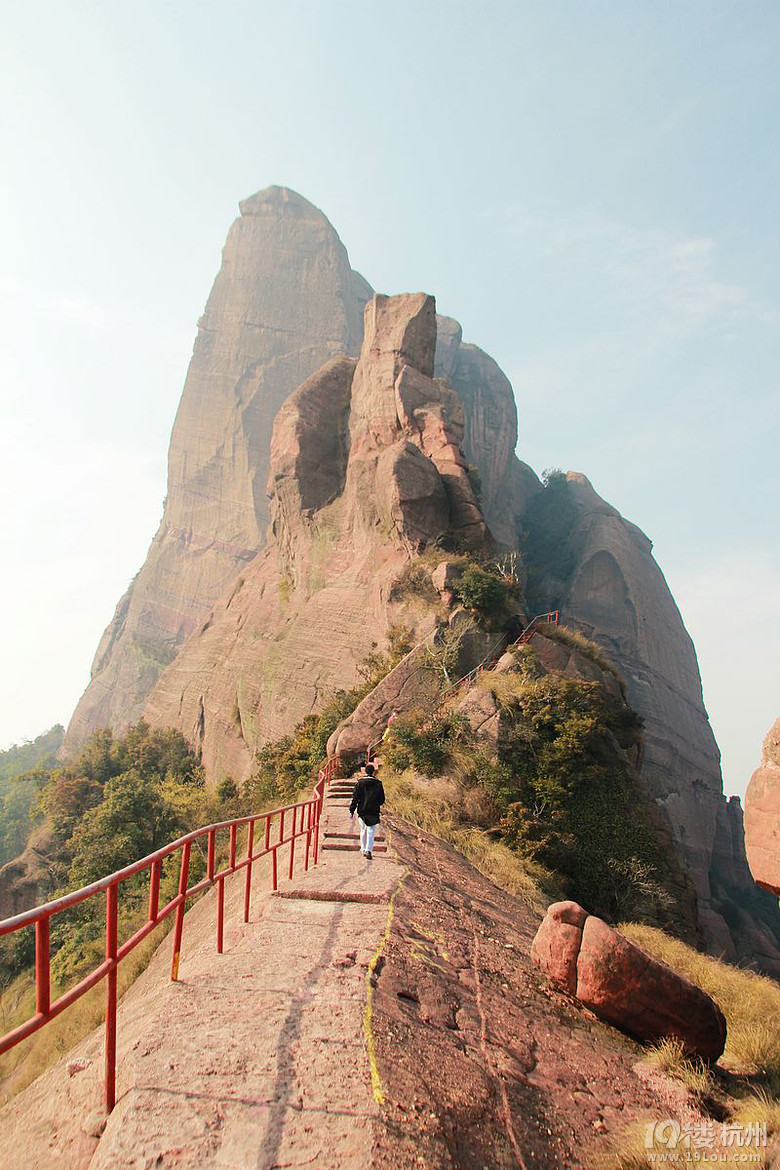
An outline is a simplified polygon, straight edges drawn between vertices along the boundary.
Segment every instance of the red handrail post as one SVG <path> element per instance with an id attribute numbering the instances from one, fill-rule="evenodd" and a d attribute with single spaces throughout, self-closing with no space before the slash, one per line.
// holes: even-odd
<path id="1" fill-rule="evenodd" d="M 253 858 L 254 826 L 254 821 L 250 821 L 248 828 L 246 877 L 245 882 L 244 911 L 244 922 L 249 923 Z"/>
<path id="2" fill-rule="evenodd" d="M 148 920 L 152 922 L 156 921 L 159 907 L 159 895 L 161 871 L 161 861 L 155 860 L 152 864 L 150 874 L 149 908 L 148 913 Z"/>
<path id="3" fill-rule="evenodd" d="M 117 1022 L 117 990 L 118 978 L 117 943 L 118 893 L 117 884 L 113 883 L 106 889 L 106 959 L 111 964 L 107 973 L 106 992 L 105 1078 L 105 1112 L 110 1113 L 114 1108 L 116 1096 L 116 1044 Z"/>
<path id="4" fill-rule="evenodd" d="M 48 1013 L 50 1005 L 50 920 L 47 916 L 35 921 L 35 975 L 36 997 L 36 1014 L 43 1017 Z"/>
<path id="5" fill-rule="evenodd" d="M 216 848 L 215 844 L 216 830 L 213 829 L 208 832 L 207 847 L 207 878 L 213 882 L 215 873 L 215 866 Z"/>
<path id="6" fill-rule="evenodd" d="M 280 811 L 280 819 L 279 842 L 281 843 L 284 839 L 285 813 L 286 810 L 283 807 Z"/>
<path id="7" fill-rule="evenodd" d="M 313 861 L 315 865 L 318 863 L 319 849 L 319 827 L 323 801 L 324 801 L 324 784 L 320 790 L 318 797 L 315 813 L 314 838 L 314 846 Z"/>
<path id="8" fill-rule="evenodd" d="M 186 895 L 191 847 L 191 841 L 186 841 L 182 847 L 182 853 L 175 925 L 171 977 L 171 981 L 178 981 L 178 974 L 180 959 L 184 916 L 186 908 Z"/>
<path id="9" fill-rule="evenodd" d="M 218 901 L 217 924 L 217 953 L 222 955 L 223 951 L 224 925 L 224 903 L 225 887 L 224 876 L 221 876 L 217 879 L 218 883 Z"/>
<path id="10" fill-rule="evenodd" d="M 235 823 L 230 824 L 229 851 L 229 861 L 228 866 L 231 871 L 235 869 L 236 859 L 237 827 Z"/>
<path id="11" fill-rule="evenodd" d="M 293 806 L 293 815 L 291 835 L 290 845 L 289 872 L 288 876 L 291 881 L 293 877 L 294 867 L 295 844 L 296 836 L 297 806 Z"/>
<path id="12" fill-rule="evenodd" d="M 309 863 L 311 843 L 312 834 L 313 806 L 310 801 L 306 806 L 306 842 L 304 864 L 304 871 L 307 872 L 309 867 Z"/>
<path id="13" fill-rule="evenodd" d="M 265 853 L 269 852 L 271 821 L 271 815 L 266 815 L 265 819 L 264 842 L 264 851 Z"/>

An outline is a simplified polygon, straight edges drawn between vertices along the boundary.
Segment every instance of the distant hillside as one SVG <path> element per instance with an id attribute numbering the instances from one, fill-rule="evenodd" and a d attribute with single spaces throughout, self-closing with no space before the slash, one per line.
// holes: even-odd
<path id="1" fill-rule="evenodd" d="M 63 725 L 57 724 L 33 740 L 14 745 L 0 754 L 0 865 L 17 856 L 24 847 L 29 828 L 29 812 L 31 803 L 37 792 L 37 786 L 33 777 L 28 775 L 39 769 L 45 769 L 53 764 L 64 737 Z"/>

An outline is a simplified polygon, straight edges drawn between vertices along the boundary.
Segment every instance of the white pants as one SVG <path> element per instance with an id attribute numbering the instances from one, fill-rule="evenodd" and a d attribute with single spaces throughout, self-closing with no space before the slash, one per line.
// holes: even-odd
<path id="1" fill-rule="evenodd" d="M 360 828 L 361 853 L 372 852 L 373 848 L 376 826 L 372 825 L 367 825 L 358 817 Z"/>

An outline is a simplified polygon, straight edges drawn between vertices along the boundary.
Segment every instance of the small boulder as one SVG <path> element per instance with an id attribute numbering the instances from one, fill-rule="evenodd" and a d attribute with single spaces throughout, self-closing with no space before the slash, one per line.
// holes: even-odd
<path id="1" fill-rule="evenodd" d="M 675 1037 L 681 1040 L 689 1054 L 710 1060 L 716 1060 L 724 1051 L 726 1036 L 726 1020 L 716 1002 L 697 986 L 651 956 L 600 919 L 589 914 L 575 902 L 558 902 L 550 907 L 532 945 L 532 958 L 548 977 L 578 999 L 600 1018 L 645 1042 L 656 1042 L 666 1037 Z"/>

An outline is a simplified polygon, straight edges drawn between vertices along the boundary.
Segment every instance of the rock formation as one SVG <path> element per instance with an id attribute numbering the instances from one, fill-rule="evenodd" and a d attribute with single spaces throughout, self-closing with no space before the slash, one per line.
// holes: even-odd
<path id="1" fill-rule="evenodd" d="M 418 294 L 393 297 L 376 296 L 367 304 L 365 336 L 359 360 L 333 358 L 294 392 L 279 413 L 273 430 L 268 488 L 271 514 L 270 541 L 162 675 L 149 698 L 144 715 L 154 724 L 178 726 L 200 749 L 209 775 L 246 778 L 255 751 L 265 740 L 279 737 L 336 691 L 357 682 L 357 666 L 392 623 L 403 621 L 421 638 L 432 630 L 432 617 L 392 598 L 392 586 L 410 556 L 445 535 L 467 544 L 485 541 L 487 530 L 471 488 L 462 451 L 463 411 L 457 395 L 443 380 L 432 377 L 437 330 L 433 297 Z"/>
<path id="2" fill-rule="evenodd" d="M 553 502 L 544 506 L 539 495 L 529 511 L 531 557 L 537 556 L 534 602 L 541 609 L 560 607 L 567 623 L 602 645 L 624 675 L 629 703 L 644 718 L 643 780 L 662 808 L 698 897 L 700 923 L 712 950 L 734 957 L 728 927 L 712 901 L 712 869 L 719 818 L 726 833 L 728 813 L 722 793 L 720 755 L 703 702 L 701 682 L 694 647 L 661 571 L 653 557 L 651 540 L 598 496 L 585 476 L 569 472 L 565 482 L 547 489 Z M 735 858 L 733 864 L 750 883 L 743 859 Z M 550 532 L 557 535 L 549 548 L 546 541 Z"/>
<path id="3" fill-rule="evenodd" d="M 518 459 L 515 453 L 518 437 L 517 409 L 511 385 L 494 360 L 476 346 L 462 343 L 462 327 L 453 319 L 439 316 L 435 371 L 456 390 L 464 409 L 464 452 L 479 478 L 481 508 L 492 535 L 500 547 L 514 549 L 518 547 L 520 530 L 529 501 L 540 488 L 539 480 L 533 470 Z"/>
<path id="4" fill-rule="evenodd" d="M 287 188 L 271 187 L 243 201 L 225 244 L 221 267 L 201 320 L 170 443 L 167 494 L 163 517 L 144 565 L 120 603 L 97 649 L 90 683 L 70 722 L 65 751 L 72 752 L 89 732 L 100 726 L 124 727 L 138 718 L 149 690 L 185 640 L 207 617 L 212 606 L 263 546 L 268 519 L 266 491 L 272 423 L 279 408 L 292 391 L 334 355 L 358 353 L 362 336 L 362 309 L 372 290 L 350 267 L 346 251 L 326 217 L 310 203 Z"/>
<path id="5" fill-rule="evenodd" d="M 625 675 L 629 700 L 646 722 L 643 780 L 659 802 L 698 891 L 701 921 L 712 950 L 728 953 L 729 930 L 712 897 L 724 884 L 751 892 L 734 813 L 722 800 L 718 750 L 705 712 L 695 652 L 646 537 L 595 494 L 585 477 L 569 474 L 566 506 L 559 515 L 533 471 L 516 458 L 517 411 L 511 386 L 492 358 L 464 342 L 456 320 L 435 316 L 432 298 L 378 298 L 369 302 L 365 343 L 356 368 L 370 286 L 352 270 L 340 240 L 323 214 L 287 188 L 270 188 L 244 201 L 228 236 L 221 267 L 202 319 L 171 440 L 168 492 L 163 519 L 144 566 L 119 605 L 96 653 L 91 682 L 71 721 L 65 748 L 71 752 L 89 731 L 106 724 L 120 730 L 146 709 L 151 719 L 181 727 L 201 749 L 214 775 L 246 776 L 253 752 L 264 739 L 289 732 L 297 719 L 355 680 L 355 665 L 405 611 L 391 600 L 392 582 L 415 549 L 445 530 L 463 546 L 523 549 L 529 574 L 529 604 L 538 612 L 552 605 L 606 649 Z M 263 550 L 268 516 L 272 543 Z"/>
<path id="6" fill-rule="evenodd" d="M 550 979 L 579 1000 L 601 1018 L 646 1042 L 655 1043 L 668 1036 L 681 1040 L 689 1054 L 709 1060 L 717 1060 L 724 1050 L 726 1039 L 726 1022 L 722 1012 L 712 998 L 694 984 L 648 954 L 597 917 L 590 915 L 576 902 L 557 902 L 550 906 L 532 944 L 532 958 Z"/>
<path id="7" fill-rule="evenodd" d="M 776 896 L 780 896 L 780 719 L 777 719 L 765 738 L 760 765 L 753 774 L 746 793 L 745 802 L 745 840 L 748 860 L 753 877 L 758 884 Z"/>

